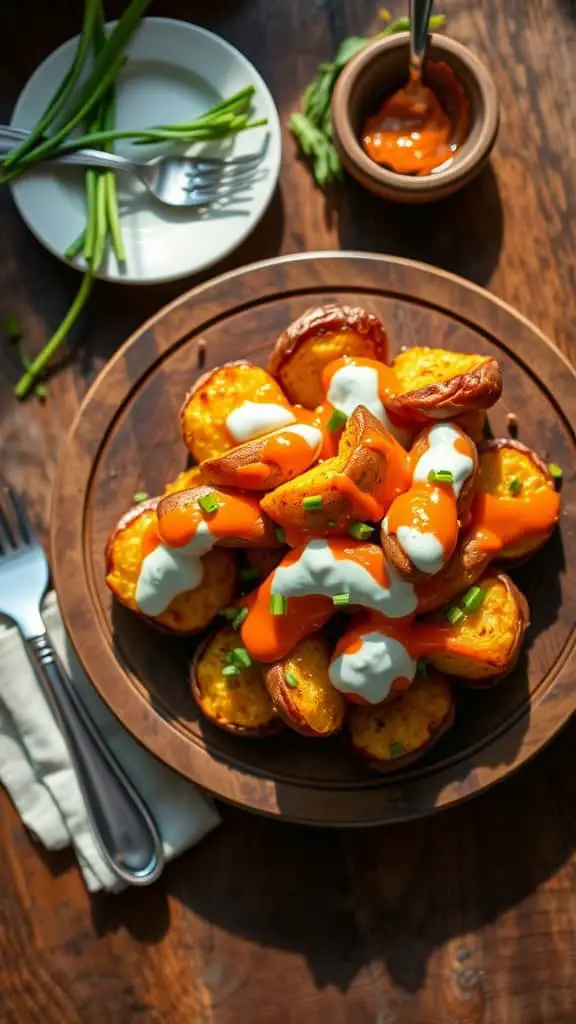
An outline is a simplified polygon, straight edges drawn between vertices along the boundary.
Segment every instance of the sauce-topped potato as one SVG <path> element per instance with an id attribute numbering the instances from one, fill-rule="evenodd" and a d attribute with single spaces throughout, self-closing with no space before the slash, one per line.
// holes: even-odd
<path id="1" fill-rule="evenodd" d="M 308 310 L 285 330 L 276 341 L 269 363 L 269 371 L 279 382 L 290 401 L 311 410 L 322 404 L 324 396 L 322 382 L 322 372 L 329 363 L 344 356 L 361 356 L 384 362 L 388 359 L 388 343 L 384 327 L 377 317 L 359 308 L 345 305 L 325 305 Z"/>
<path id="2" fill-rule="evenodd" d="M 332 735 L 341 729 L 345 713 L 345 704 L 341 694 L 333 687 L 328 673 L 329 649 L 326 639 L 318 632 L 299 642 L 285 659 L 267 669 L 265 677 L 267 688 L 272 698 L 274 705 L 285 722 L 296 731 L 308 736 L 323 737 Z"/>

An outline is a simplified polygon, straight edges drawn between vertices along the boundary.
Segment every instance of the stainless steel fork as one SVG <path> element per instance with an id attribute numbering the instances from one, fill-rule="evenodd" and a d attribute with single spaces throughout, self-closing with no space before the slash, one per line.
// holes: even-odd
<path id="1" fill-rule="evenodd" d="M 266 142 L 262 150 L 253 154 L 224 159 L 176 156 L 157 157 L 147 161 L 138 161 L 127 159 L 116 154 L 93 149 L 83 149 L 46 161 L 55 164 L 76 165 L 114 170 L 134 174 L 158 200 L 166 205 L 181 207 L 199 207 L 209 205 L 238 194 L 240 190 L 249 186 L 255 181 L 255 174 L 264 155 L 266 147 Z M 18 141 L 22 141 L 29 133 L 22 130 L 0 125 L 0 153 L 7 155 Z M 35 163 L 32 168 L 40 166 Z"/>
<path id="2" fill-rule="evenodd" d="M 164 857 L 158 830 L 147 808 L 105 743 L 69 678 L 53 652 L 40 612 L 40 605 L 48 585 L 49 571 L 46 556 L 33 531 L 22 501 L 4 481 L 0 480 L 0 613 L 10 618 L 20 630 L 28 653 L 63 733 L 83 794 L 92 829 L 102 853 L 110 868 L 119 879 L 134 885 L 148 885 L 158 877 L 163 867 Z"/>

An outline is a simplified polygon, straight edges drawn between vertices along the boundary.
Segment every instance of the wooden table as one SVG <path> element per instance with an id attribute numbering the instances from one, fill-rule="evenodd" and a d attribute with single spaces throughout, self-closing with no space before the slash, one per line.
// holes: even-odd
<path id="1" fill-rule="evenodd" d="M 7 799 L 0 797 L 0 1019 L 5 1023 L 158 1024 L 297 1024 L 572 1024 L 576 1019 L 576 795 L 575 722 L 524 770 L 494 791 L 456 810 L 408 826 L 355 832 L 315 830 L 281 824 L 224 807 L 222 828 L 169 867 L 153 889 L 89 899 L 70 854 L 44 855 L 29 839 Z M 502 107 L 501 133 L 491 165 L 467 191 L 428 209 L 406 209 L 377 202 L 349 182 L 328 204 L 314 187 L 286 132 L 281 186 L 261 226 L 225 267 L 288 252 L 336 248 L 375 250 L 420 259 L 459 273 L 508 300 L 552 337 L 566 354 L 576 356 L 574 336 L 575 30 L 571 0 L 485 0 L 482 5 L 445 0 L 450 32 L 484 58 L 497 80 Z M 50 486 L 59 447 L 85 390 L 111 353 L 141 321 L 195 281 L 142 289 L 99 285 L 50 386 L 49 402 L 18 405 L 11 396 L 19 367 L 4 341 L 0 367 L 0 464 L 10 478 L 25 490 L 40 529 L 46 526 Z M 285 119 L 320 60 L 327 59 L 344 35 L 375 30 L 376 4 L 366 0 L 220 0 L 209 5 L 182 0 L 163 0 L 150 12 L 203 23 L 241 48 L 264 75 Z M 19 316 L 31 351 L 37 350 L 65 311 L 79 279 L 45 252 L 25 230 L 5 189 L 0 196 L 0 312 Z M 80 26 L 69 0 L 20 0 L 1 6 L 0 120 L 6 121 L 21 86 L 41 59 Z M 115 16 L 124 4 L 109 2 L 106 11 Z"/>

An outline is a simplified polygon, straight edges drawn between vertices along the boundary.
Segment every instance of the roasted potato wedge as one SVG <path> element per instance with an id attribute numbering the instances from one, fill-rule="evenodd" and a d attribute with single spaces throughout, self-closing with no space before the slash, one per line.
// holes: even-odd
<path id="1" fill-rule="evenodd" d="M 198 485 L 208 483 L 207 478 L 200 466 L 196 465 L 179 473 L 177 477 L 166 485 L 162 496 L 190 489 Z"/>
<path id="2" fill-rule="evenodd" d="M 430 419 L 450 419 L 480 409 L 485 410 L 497 402 L 502 390 L 502 377 L 499 365 L 495 358 L 478 355 L 472 355 L 425 347 L 411 347 L 400 353 L 394 361 L 393 366 L 401 390 L 385 401 L 388 409 L 414 422 L 424 422 Z"/>
<path id="3" fill-rule="evenodd" d="M 529 611 L 527 601 L 507 575 L 499 574 L 486 576 L 479 582 L 485 594 L 483 604 L 474 612 L 468 614 L 456 624 L 447 626 L 444 642 L 445 649 L 429 655 L 430 662 L 439 671 L 468 680 L 471 685 L 491 685 L 512 670 L 518 659 L 525 632 L 529 624 Z M 435 616 L 433 622 L 447 621 L 441 614 Z"/>
<path id="4" fill-rule="evenodd" d="M 319 428 L 303 423 L 294 423 L 277 429 L 237 447 L 217 458 L 206 460 L 202 463 L 202 471 L 210 482 L 225 487 L 232 487 L 254 491 L 269 491 L 290 480 L 309 469 L 320 457 L 323 445 L 323 434 Z"/>
<path id="5" fill-rule="evenodd" d="M 231 626 L 225 626 L 199 645 L 192 663 L 191 672 L 192 693 L 200 709 L 208 719 L 225 731 L 245 737 L 262 737 L 271 735 L 283 728 L 283 722 L 275 710 L 265 685 L 262 668 L 255 663 L 237 668 L 236 675 L 225 675 L 222 671 L 225 666 L 233 664 L 233 651 L 241 647 L 238 634 Z"/>
<path id="6" fill-rule="evenodd" d="M 359 405 L 349 418 L 339 443 L 338 455 L 328 459 L 289 482 L 264 495 L 261 501 L 261 509 L 285 530 L 287 542 L 297 544 L 303 539 L 344 533 L 351 519 L 381 519 L 382 509 L 374 498 L 374 493 L 385 486 L 387 467 L 393 463 L 400 469 L 406 465 L 404 450 L 367 409 Z M 386 446 L 386 451 L 367 443 L 374 439 L 382 439 Z M 309 507 L 313 498 L 319 499 L 317 507 Z M 410 479 L 408 471 L 404 469 L 406 487 Z"/>
<path id="7" fill-rule="evenodd" d="M 262 368 L 246 361 L 242 360 L 225 364 L 199 377 L 188 393 L 181 408 L 180 415 L 181 428 L 184 441 L 197 462 L 220 456 L 247 438 L 233 436 L 227 426 L 227 417 L 246 402 L 276 406 L 288 410 L 288 401 L 278 383 Z M 281 424 L 277 420 L 262 426 L 261 434 Z M 290 422 L 295 418 L 287 411 L 285 422 Z"/>
<path id="8" fill-rule="evenodd" d="M 321 737 L 332 735 L 341 729 L 344 718 L 346 705 L 341 693 L 333 687 L 328 676 L 329 650 L 327 640 L 318 633 L 301 640 L 284 660 L 269 667 L 265 674 L 266 687 L 278 712 L 288 726 L 303 735 Z"/>
<path id="9" fill-rule="evenodd" d="M 357 307 L 333 305 L 326 305 L 308 310 L 282 333 L 276 343 L 269 362 L 269 371 L 280 383 L 290 401 L 311 410 L 322 404 L 324 397 L 322 382 L 322 371 L 327 364 L 344 356 L 360 356 L 386 363 L 388 356 L 388 344 L 384 327 L 377 317 Z"/>
<path id="10" fill-rule="evenodd" d="M 547 466 L 535 452 L 516 440 L 506 438 L 483 442 L 479 449 L 479 470 L 477 488 L 479 494 L 487 494 L 500 499 L 534 502 L 542 492 L 555 492 L 555 484 Z M 547 531 L 525 536 L 518 542 L 502 549 L 497 555 L 498 561 L 513 562 L 521 560 L 533 553 L 545 543 L 555 526 L 555 521 Z M 556 502 L 559 511 L 559 498 Z M 519 512 L 522 506 L 518 504 Z"/>
<path id="11" fill-rule="evenodd" d="M 356 704 L 350 705 L 347 718 L 348 730 L 354 749 L 378 771 L 386 773 L 404 768 L 424 755 L 437 740 L 450 728 L 454 720 L 454 704 L 450 685 L 444 677 L 435 672 L 431 672 L 425 677 L 418 677 L 407 691 L 380 705 Z"/>
<path id="12" fill-rule="evenodd" d="M 473 536 L 461 536 L 451 559 L 441 571 L 427 580 L 416 584 L 416 590 L 418 601 L 418 613 L 423 614 L 440 608 L 478 581 L 492 560 L 492 555 L 481 548 Z"/>
<path id="13" fill-rule="evenodd" d="M 174 598 L 165 611 L 156 616 L 144 616 L 135 600 L 136 588 L 143 561 L 143 541 L 146 534 L 157 522 L 156 510 L 159 499 L 155 498 L 141 503 L 122 517 L 112 532 L 106 547 L 106 583 L 118 601 L 149 621 L 171 632 L 183 634 L 193 633 L 205 628 L 221 608 L 230 604 L 235 594 L 237 573 L 236 561 L 233 551 L 217 547 L 203 557 L 204 576 L 199 586 Z"/>
<path id="14" fill-rule="evenodd" d="M 205 485 L 201 485 L 190 489 L 173 493 L 161 498 L 157 508 L 159 531 L 162 538 L 166 543 L 177 546 L 166 533 L 167 528 L 171 530 L 175 511 L 178 517 L 176 525 L 179 531 L 203 519 L 218 538 L 217 542 L 219 546 L 230 547 L 272 547 L 280 545 L 272 521 L 260 509 L 256 498 L 240 492 L 231 492 Z M 203 513 L 200 502 L 208 497 L 213 498 L 218 504 L 218 509 L 213 513 Z M 170 518 L 171 523 L 170 527 L 166 526 Z"/>

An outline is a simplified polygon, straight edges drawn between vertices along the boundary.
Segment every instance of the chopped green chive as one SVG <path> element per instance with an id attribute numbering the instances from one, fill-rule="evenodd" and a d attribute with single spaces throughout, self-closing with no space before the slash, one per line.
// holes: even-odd
<path id="1" fill-rule="evenodd" d="M 311 510 L 318 510 L 322 508 L 323 501 L 322 496 L 318 495 L 303 497 L 302 505 L 304 509 Z"/>
<path id="2" fill-rule="evenodd" d="M 331 519 L 327 521 L 327 527 L 331 528 L 336 526 L 336 520 Z"/>
<path id="3" fill-rule="evenodd" d="M 559 488 L 562 482 L 563 478 L 563 470 L 558 464 L 554 463 L 548 463 L 548 469 L 550 474 L 554 480 L 557 487 Z"/>
<path id="4" fill-rule="evenodd" d="M 230 662 L 240 668 L 249 668 L 252 664 L 252 660 L 249 653 L 245 647 L 238 647 L 231 650 L 228 655 Z"/>
<path id="5" fill-rule="evenodd" d="M 220 507 L 220 503 L 217 500 L 213 492 L 209 492 L 209 493 L 202 495 L 198 498 L 198 506 L 207 514 L 212 514 Z"/>
<path id="6" fill-rule="evenodd" d="M 352 521 L 347 529 L 350 536 L 358 540 L 365 540 L 372 536 L 374 528 L 365 523 L 358 521 Z"/>
<path id="7" fill-rule="evenodd" d="M 346 413 L 334 408 L 327 423 L 327 428 L 330 432 L 334 432 L 342 428 L 347 421 L 348 417 Z"/>
<path id="8" fill-rule="evenodd" d="M 270 613 L 275 616 L 284 615 L 286 611 L 286 600 L 284 596 L 276 593 L 271 595 L 270 602 Z"/>
<path id="9" fill-rule="evenodd" d="M 516 496 L 520 494 L 522 490 L 522 482 L 518 477 L 513 477 L 509 483 L 509 490 L 512 495 Z"/>
<path id="10" fill-rule="evenodd" d="M 350 593 L 340 593 L 332 596 L 332 601 L 335 606 L 344 606 L 350 603 Z"/>
<path id="11" fill-rule="evenodd" d="M 3 318 L 2 325 L 3 333 L 10 342 L 14 342 L 20 339 L 23 335 L 23 329 L 21 324 L 15 315 L 9 315 Z"/>
<path id="12" fill-rule="evenodd" d="M 395 757 L 400 756 L 406 753 L 406 749 L 402 743 L 398 742 L 394 742 L 389 745 L 389 753 L 391 757 Z"/>
<path id="13" fill-rule="evenodd" d="M 275 526 L 275 534 L 276 538 L 280 544 L 286 544 L 286 539 L 284 531 L 281 526 Z"/>
<path id="14" fill-rule="evenodd" d="M 221 670 L 222 676 L 226 677 L 230 677 L 235 676 L 240 674 L 238 669 L 235 665 L 231 664 L 226 664 Z"/>
<path id="15" fill-rule="evenodd" d="M 298 688 L 298 681 L 296 675 L 289 670 L 284 672 L 284 676 L 286 684 L 291 688 Z"/>
<path id="16" fill-rule="evenodd" d="M 260 573 L 254 566 L 249 566 L 241 569 L 239 574 L 240 578 L 243 582 L 253 582 L 260 581 L 261 577 Z"/>
<path id="17" fill-rule="evenodd" d="M 454 477 L 452 472 L 447 470 L 431 470 L 428 475 L 428 482 L 433 483 L 445 483 L 452 484 L 454 481 Z"/>
<path id="18" fill-rule="evenodd" d="M 422 678 L 428 678 L 428 672 L 429 664 L 427 658 L 420 658 L 417 663 L 417 674 Z"/>
<path id="19" fill-rule="evenodd" d="M 147 500 L 149 496 L 148 492 L 144 491 L 139 491 L 134 493 L 133 497 L 133 501 L 137 504 Z"/>
<path id="20" fill-rule="evenodd" d="M 236 630 L 238 630 L 248 615 L 248 608 L 244 607 L 239 610 L 233 609 L 236 613 L 232 621 L 232 627 Z"/>
<path id="21" fill-rule="evenodd" d="M 461 608 L 466 615 L 479 609 L 483 603 L 487 592 L 481 586 L 472 586 L 461 600 Z"/>
<path id="22" fill-rule="evenodd" d="M 219 614 L 225 618 L 230 621 L 234 620 L 238 613 L 238 609 L 232 606 L 226 606 L 221 609 Z"/>
<path id="23" fill-rule="evenodd" d="M 458 624 L 465 617 L 464 613 L 461 608 L 454 605 L 449 607 L 446 611 L 446 617 L 451 624 L 454 625 Z"/>

